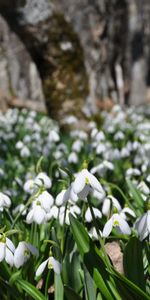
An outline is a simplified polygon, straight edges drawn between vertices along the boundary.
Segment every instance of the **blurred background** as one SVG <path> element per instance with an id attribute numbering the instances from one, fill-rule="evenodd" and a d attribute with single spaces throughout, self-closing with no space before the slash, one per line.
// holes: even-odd
<path id="1" fill-rule="evenodd" d="M 89 115 L 104 109 L 110 109 L 116 102 L 122 106 L 129 105 L 138 105 L 150 102 L 150 0 L 144 0 L 22 0 L 0 0 L 0 108 L 4 111 L 9 107 L 25 107 L 48 113 L 53 118 L 60 121 L 65 117 L 72 114 L 82 119 L 84 113 Z"/>

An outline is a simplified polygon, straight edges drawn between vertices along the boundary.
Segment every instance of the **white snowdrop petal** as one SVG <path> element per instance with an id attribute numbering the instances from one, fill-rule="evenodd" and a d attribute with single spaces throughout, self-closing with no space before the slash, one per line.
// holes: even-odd
<path id="1" fill-rule="evenodd" d="M 7 246 L 11 251 L 12 252 L 14 253 L 15 249 L 15 247 L 12 241 L 8 238 L 6 238 L 6 244 Z"/>
<path id="2" fill-rule="evenodd" d="M 54 257 L 50 257 L 49 260 L 49 265 L 50 263 L 53 267 L 55 273 L 59 275 L 61 272 L 61 265 Z"/>
<path id="3" fill-rule="evenodd" d="M 139 234 L 140 238 L 140 240 L 143 240 L 145 237 L 145 232 L 147 220 L 147 214 L 145 213 L 142 217 L 138 218 L 138 219 L 135 224 L 135 228 L 136 228 Z"/>
<path id="4" fill-rule="evenodd" d="M 111 203 L 109 198 L 105 198 L 103 203 L 102 210 L 103 215 L 107 216 L 109 214 L 110 208 Z"/>
<path id="5" fill-rule="evenodd" d="M 33 222 L 34 209 L 33 209 L 31 210 L 30 210 L 26 217 L 26 222 L 29 224 Z"/>
<path id="6" fill-rule="evenodd" d="M 83 172 L 80 172 L 77 176 L 74 182 L 73 183 L 72 188 L 73 186 L 73 191 L 77 194 L 81 192 L 83 189 L 86 183 L 86 180 L 84 174 L 83 176 Z"/>
<path id="7" fill-rule="evenodd" d="M 46 212 L 42 209 L 40 205 L 36 205 L 38 206 L 34 209 L 34 215 L 33 216 L 34 222 L 38 224 L 42 224 L 44 221 L 46 216 Z"/>
<path id="8" fill-rule="evenodd" d="M 91 188 L 89 184 L 87 184 L 87 186 L 86 184 L 80 193 L 78 193 L 78 195 L 79 199 L 84 200 L 86 199 L 88 195 L 91 190 Z"/>
<path id="9" fill-rule="evenodd" d="M 150 209 L 147 213 L 147 227 L 150 234 Z"/>
<path id="10" fill-rule="evenodd" d="M 14 257 L 11 251 L 6 247 L 6 251 L 5 258 L 6 262 L 11 266 L 13 266 L 14 261 Z"/>
<path id="11" fill-rule="evenodd" d="M 49 257 L 48 259 L 41 263 L 38 268 L 36 272 L 36 276 L 40 276 L 43 272 L 44 271 L 47 264 L 49 260 Z"/>
<path id="12" fill-rule="evenodd" d="M 30 251 L 32 255 L 34 255 L 38 257 L 39 256 L 39 252 L 37 248 L 30 244 L 25 242 L 26 248 Z"/>
<path id="13" fill-rule="evenodd" d="M 5 259 L 6 248 L 6 244 L 1 242 L 0 242 L 0 262 L 3 261 L 4 257 Z"/>
<path id="14" fill-rule="evenodd" d="M 119 216 L 118 217 L 119 225 L 120 229 L 122 232 L 123 233 L 129 235 L 131 234 L 131 230 L 128 224 L 124 219 Z"/>
<path id="15" fill-rule="evenodd" d="M 88 171 L 88 176 L 89 182 L 91 186 L 91 187 L 99 192 L 103 192 L 103 189 L 101 185 L 95 176 L 89 172 Z"/>
<path id="16" fill-rule="evenodd" d="M 26 249 L 24 242 L 19 242 L 19 243 L 15 251 L 14 256 L 14 264 L 16 268 L 21 268 L 19 267 L 23 266 L 24 262 L 25 262 L 25 258 L 24 253 Z"/>
<path id="17" fill-rule="evenodd" d="M 104 227 L 102 235 L 104 237 L 108 237 L 112 230 L 113 226 L 113 222 L 112 217 L 111 219 L 107 221 Z"/>
<path id="18" fill-rule="evenodd" d="M 46 191 L 44 191 L 38 198 L 38 199 L 41 203 L 41 206 L 46 210 L 44 211 L 49 212 L 50 209 L 54 202 L 54 198 Z"/>
<path id="19" fill-rule="evenodd" d="M 64 196 L 66 192 L 66 190 L 62 190 L 57 196 L 55 200 L 55 204 L 58 206 L 61 206 L 63 204 L 64 200 Z"/>

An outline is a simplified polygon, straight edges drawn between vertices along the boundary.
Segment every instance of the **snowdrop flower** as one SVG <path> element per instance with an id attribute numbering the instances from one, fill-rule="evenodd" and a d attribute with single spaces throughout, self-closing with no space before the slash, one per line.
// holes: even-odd
<path id="1" fill-rule="evenodd" d="M 119 232 L 120 232 L 124 234 L 130 235 L 131 234 L 131 230 L 128 224 L 119 214 L 115 213 L 116 214 L 113 214 L 111 218 L 107 221 L 104 227 L 102 235 L 104 236 L 102 237 L 108 237 L 111 232 L 114 226 Z"/>
<path id="2" fill-rule="evenodd" d="M 11 266 L 13 266 L 14 262 L 14 256 L 13 256 L 15 249 L 14 245 L 10 239 L 6 237 L 5 236 L 4 234 L 0 234 L 0 262 L 1 262 L 5 259 L 6 262 Z"/>
<path id="3" fill-rule="evenodd" d="M 71 213 L 76 219 L 77 215 L 80 215 L 81 211 L 81 210 L 77 205 L 73 205 L 69 207 L 69 205 L 66 210 L 65 212 L 65 206 L 62 206 L 60 209 L 58 219 L 59 217 L 59 222 L 61 226 L 64 224 L 65 221 L 65 224 L 70 225 L 69 214 Z"/>
<path id="4" fill-rule="evenodd" d="M 76 153 L 75 152 L 71 152 L 69 156 L 68 157 L 68 162 L 71 163 L 77 164 L 78 162 L 78 157 Z"/>
<path id="5" fill-rule="evenodd" d="M 106 150 L 106 145 L 101 143 L 101 144 L 98 145 L 96 149 L 96 153 L 99 154 L 101 154 L 105 152 Z"/>
<path id="6" fill-rule="evenodd" d="M 135 223 L 135 225 L 134 226 L 137 231 L 138 231 L 139 237 L 141 241 L 145 239 L 146 237 L 150 235 L 150 210 L 148 210 L 143 216 L 139 217 Z"/>
<path id="7" fill-rule="evenodd" d="M 120 215 L 120 216 L 124 218 L 125 219 L 127 219 L 127 216 L 132 216 L 130 217 L 136 218 L 136 215 L 132 209 L 128 207 L 125 207 L 121 210 Z"/>
<path id="8" fill-rule="evenodd" d="M 41 206 L 40 200 L 39 202 L 38 200 L 33 203 L 33 207 L 32 208 L 27 215 L 26 220 L 27 223 L 30 224 L 34 222 L 38 224 L 41 224 L 45 222 L 46 220 L 46 213 L 45 211 Z"/>
<path id="9" fill-rule="evenodd" d="M 77 140 L 73 143 L 72 147 L 72 151 L 74 151 L 78 153 L 80 152 L 83 146 L 83 141 L 79 140 Z"/>
<path id="10" fill-rule="evenodd" d="M 60 139 L 59 135 L 55 130 L 51 130 L 49 133 L 48 138 L 49 142 L 54 142 L 55 143 L 59 141 Z"/>
<path id="11" fill-rule="evenodd" d="M 102 210 L 102 214 L 106 216 L 109 216 L 111 208 L 114 209 L 112 208 L 116 208 L 119 213 L 121 210 L 121 206 L 119 202 L 116 198 L 111 195 L 106 198 L 105 199 L 103 203 Z"/>
<path id="12" fill-rule="evenodd" d="M 34 180 L 32 179 L 28 179 L 25 183 L 23 187 L 25 192 L 29 193 L 30 194 L 34 193 L 37 189 L 37 188 L 34 183 Z"/>
<path id="13" fill-rule="evenodd" d="M 20 153 L 21 157 L 29 157 L 31 153 L 30 152 L 29 148 L 26 146 L 25 146 L 22 148 L 21 149 Z"/>
<path id="14" fill-rule="evenodd" d="M 4 193 L 0 192 L 0 209 L 2 212 L 4 208 L 9 208 L 11 206 L 11 202 L 10 198 L 6 195 Z"/>
<path id="15" fill-rule="evenodd" d="M 90 209 L 91 208 L 87 208 L 87 209 L 85 213 L 85 218 L 86 222 L 90 223 L 93 219 Z M 101 218 L 102 216 L 102 215 L 99 209 L 98 209 L 94 207 L 93 208 L 92 207 L 95 218 Z"/>
<path id="16" fill-rule="evenodd" d="M 49 212 L 54 203 L 54 199 L 52 195 L 46 191 L 44 191 L 37 197 L 37 201 L 39 201 L 41 205 L 42 208 L 47 212 Z"/>
<path id="17" fill-rule="evenodd" d="M 121 140 L 125 139 L 123 138 L 125 137 L 123 132 L 121 131 L 119 131 L 115 133 L 114 138 L 115 141 Z"/>
<path id="18" fill-rule="evenodd" d="M 55 200 L 55 204 L 58 206 L 62 206 L 63 205 L 69 200 L 71 200 L 73 202 L 77 202 L 78 198 L 77 194 L 75 193 L 74 192 L 72 187 L 73 185 L 72 183 L 71 185 L 67 190 L 65 189 L 62 190 L 57 196 Z"/>
<path id="19" fill-rule="evenodd" d="M 51 188 L 52 183 L 50 178 L 48 177 L 46 173 L 42 172 L 38 174 L 35 179 L 34 183 L 38 185 L 39 186 L 44 185 L 44 187 L 48 189 Z"/>
<path id="20" fill-rule="evenodd" d="M 141 174 L 140 170 L 136 168 L 130 168 L 126 171 L 126 175 L 127 177 L 136 176 L 140 176 Z"/>
<path id="21" fill-rule="evenodd" d="M 50 210 L 53 204 L 54 204 L 54 200 L 52 196 L 46 191 L 43 191 L 33 202 L 31 208 L 27 215 L 26 220 L 27 223 L 29 224 L 33 222 L 40 224 L 45 223 L 46 219 L 46 214 L 51 211 Z"/>
<path id="22" fill-rule="evenodd" d="M 86 198 L 91 189 L 92 190 L 96 190 L 101 193 L 103 190 L 102 186 L 101 185 L 95 176 L 88 171 L 87 169 L 83 169 L 82 171 L 78 173 L 74 182 L 73 182 L 72 186 L 74 193 L 78 194 L 78 196 L 82 194 L 82 191 L 84 194 L 85 192 Z"/>
<path id="23" fill-rule="evenodd" d="M 21 149 L 25 146 L 24 145 L 22 141 L 19 141 L 17 142 L 15 148 L 16 146 L 16 149 L 20 150 Z"/>
<path id="24" fill-rule="evenodd" d="M 24 241 L 20 241 L 14 253 L 14 264 L 16 268 L 19 268 L 24 265 L 29 258 L 30 258 L 31 254 L 37 256 L 39 255 L 39 253 L 37 249 L 35 247 L 28 243 Z"/>
<path id="25" fill-rule="evenodd" d="M 150 189 L 149 188 L 144 181 L 141 181 L 137 187 L 143 194 L 148 196 L 150 193 Z"/>
<path id="26" fill-rule="evenodd" d="M 102 201 L 104 198 L 106 194 L 103 188 L 101 192 L 99 192 L 95 190 L 94 190 L 92 194 L 94 195 L 92 196 L 99 200 L 99 202 L 103 202 Z"/>
<path id="27" fill-rule="evenodd" d="M 97 240 L 98 240 L 101 235 L 102 237 L 102 233 L 99 229 L 99 237 L 98 235 L 95 227 L 92 227 L 89 233 L 89 235 L 92 239 Z"/>
<path id="28" fill-rule="evenodd" d="M 23 204 L 19 204 L 15 209 L 14 208 L 12 212 L 14 216 L 15 215 L 19 212 L 20 213 L 22 214 L 20 215 L 24 215 L 22 216 L 26 215 L 27 210 L 23 208 L 25 208 L 25 205 Z"/>
<path id="29" fill-rule="evenodd" d="M 48 269 L 53 269 L 56 274 L 60 274 L 61 272 L 61 264 L 52 256 L 50 256 L 47 260 L 43 261 L 39 266 L 36 272 L 36 276 L 40 276 L 44 271 L 46 267 L 46 265 L 48 265 Z"/>
<path id="30" fill-rule="evenodd" d="M 55 204 L 51 209 L 49 213 L 47 213 L 46 218 L 47 221 L 51 220 L 52 218 L 57 219 L 59 214 L 59 209 Z"/>

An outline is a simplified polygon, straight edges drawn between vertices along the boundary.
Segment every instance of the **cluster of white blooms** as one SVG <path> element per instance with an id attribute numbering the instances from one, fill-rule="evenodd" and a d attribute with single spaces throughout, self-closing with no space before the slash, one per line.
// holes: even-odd
<path id="1" fill-rule="evenodd" d="M 47 117 L 38 118 L 36 113 L 23 110 L 21 114 L 18 110 L 8 110 L 5 115 L 0 114 L 0 148 L 2 155 L 0 162 L 0 178 L 4 181 L 0 198 L 0 210 L 2 214 L 10 212 L 10 219 L 19 215 L 21 220 L 30 229 L 30 224 L 35 223 L 39 225 L 48 223 L 52 220 L 60 226 L 70 225 L 69 215 L 71 214 L 75 217 L 81 219 L 89 229 L 89 235 L 94 239 L 99 239 L 98 234 L 105 239 L 111 234 L 128 235 L 132 233 L 138 235 L 140 240 L 149 239 L 150 233 L 150 209 L 147 205 L 147 211 L 144 211 L 150 192 L 150 177 L 149 173 L 150 167 L 150 126 L 147 118 L 143 116 L 144 112 L 139 107 L 136 114 L 132 108 L 124 111 L 118 106 L 114 106 L 111 113 L 103 112 L 102 116 L 104 122 L 100 130 L 95 122 L 91 121 L 87 127 L 87 131 L 83 130 L 72 130 L 68 133 L 69 143 L 62 139 L 57 126 Z M 11 266 L 19 268 L 29 259 L 31 255 L 38 256 L 38 250 L 26 241 L 20 241 L 16 249 L 11 240 L 2 233 L 0 237 L 0 261 L 4 260 Z M 143 212 L 136 214 L 136 208 L 134 204 L 128 207 L 124 201 L 114 194 L 109 182 L 118 182 L 118 187 L 122 187 L 127 180 L 131 180 L 139 192 L 143 203 Z M 44 270 L 46 265 L 59 274 L 61 270 L 61 265 L 51 254 L 38 268 L 36 273 L 38 277 Z M 35 162 L 43 155 L 46 162 L 40 169 L 35 167 Z M 72 116 L 64 121 L 64 124 L 75 124 L 79 121 Z M 81 170 L 81 166 L 85 158 L 90 161 L 88 169 L 84 166 Z M 10 150 L 13 154 L 13 159 L 6 155 Z M 95 220 L 99 225 L 98 231 L 94 226 Z M 72 176 L 68 176 L 67 168 Z M 5 187 L 7 181 L 10 188 Z M 145 113 L 150 117 L 150 111 Z M 128 195 L 132 197 L 131 193 L 127 191 Z M 7 168 L 10 163 L 12 168 Z M 12 212 L 8 209 L 12 206 Z M 100 184 L 99 178 L 102 179 Z M 89 208 L 89 200 L 91 205 Z"/>
<path id="2" fill-rule="evenodd" d="M 24 241 L 20 242 L 19 243 L 16 249 L 13 243 L 9 238 L 5 237 L 5 234 L 0 234 L 0 261 L 1 263 L 4 259 L 11 267 L 14 266 L 17 268 L 18 268 L 24 265 L 25 262 L 30 258 L 31 254 L 37 256 L 39 254 L 37 249 L 30 244 Z"/>

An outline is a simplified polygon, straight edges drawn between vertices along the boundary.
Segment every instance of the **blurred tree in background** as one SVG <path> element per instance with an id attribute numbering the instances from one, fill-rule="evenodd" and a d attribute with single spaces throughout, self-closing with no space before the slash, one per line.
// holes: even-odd
<path id="1" fill-rule="evenodd" d="M 83 108 L 91 112 L 96 112 L 98 108 L 102 109 L 110 106 L 114 103 L 127 104 L 141 104 L 150 100 L 149 88 L 150 84 L 150 2 L 146 0 L 63 0 L 0 0 L 0 7 L 0 99 L 1 107 L 5 108 L 9 105 L 29 106 L 44 111 L 48 109 L 49 114 L 59 120 L 65 115 L 72 113 L 82 117 Z"/>

